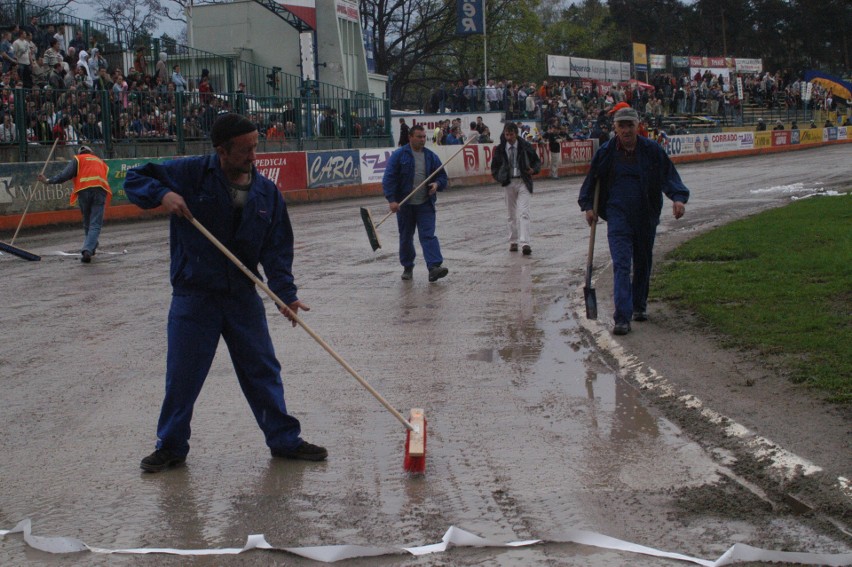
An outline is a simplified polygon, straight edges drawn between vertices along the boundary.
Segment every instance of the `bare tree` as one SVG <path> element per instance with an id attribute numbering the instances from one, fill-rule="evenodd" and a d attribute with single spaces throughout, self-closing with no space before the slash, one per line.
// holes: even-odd
<path id="1" fill-rule="evenodd" d="M 161 8 L 159 0 L 89 0 L 88 4 L 97 9 L 100 14 L 116 28 L 128 34 L 130 38 L 142 35 L 151 35 L 156 28 L 160 20 L 160 13 Z"/>

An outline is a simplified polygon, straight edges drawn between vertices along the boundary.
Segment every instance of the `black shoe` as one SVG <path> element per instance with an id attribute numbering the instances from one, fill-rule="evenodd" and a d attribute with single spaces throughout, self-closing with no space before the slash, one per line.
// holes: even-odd
<path id="1" fill-rule="evenodd" d="M 179 456 L 166 449 L 158 449 L 149 455 L 141 460 L 140 467 L 147 472 L 159 472 L 182 465 L 186 460 L 186 456 Z"/>
<path id="2" fill-rule="evenodd" d="M 301 460 L 314 461 L 324 461 L 329 454 L 325 448 L 303 441 L 299 446 L 294 449 L 289 450 L 279 449 L 271 449 L 271 453 L 273 457 Z"/>
<path id="3" fill-rule="evenodd" d="M 439 265 L 433 267 L 429 270 L 429 274 L 428 278 L 429 282 L 434 282 L 441 278 L 445 277 L 448 273 L 448 268 Z"/>
<path id="4" fill-rule="evenodd" d="M 84 263 L 91 263 L 92 257 L 92 253 L 87 250 L 83 250 L 81 254 L 81 262 Z"/>
<path id="5" fill-rule="evenodd" d="M 523 255 L 527 256 L 531 255 L 532 251 L 530 246 L 528 245 L 524 245 L 522 249 L 522 251 Z"/>
<path id="6" fill-rule="evenodd" d="M 518 247 L 517 243 L 511 243 L 509 249 L 510 252 L 516 252 L 518 251 Z"/>
<path id="7" fill-rule="evenodd" d="M 643 322 L 648 320 L 647 312 L 643 311 L 637 311 L 633 313 L 633 317 L 632 317 L 634 321 Z"/>
<path id="8" fill-rule="evenodd" d="M 630 322 L 627 323 L 615 324 L 613 334 L 616 335 L 625 335 L 629 333 L 631 329 Z"/>
<path id="9" fill-rule="evenodd" d="M 407 281 L 411 280 L 413 276 L 413 267 L 405 267 L 401 277 L 402 280 Z"/>

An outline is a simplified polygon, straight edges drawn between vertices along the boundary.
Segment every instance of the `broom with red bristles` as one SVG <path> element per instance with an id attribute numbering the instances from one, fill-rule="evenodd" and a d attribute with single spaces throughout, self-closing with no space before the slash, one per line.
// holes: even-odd
<path id="1" fill-rule="evenodd" d="M 411 409 L 410 420 L 406 420 L 401 413 L 391 406 L 386 399 L 382 396 L 318 335 L 309 327 L 262 281 L 253 273 L 225 246 L 198 221 L 194 218 L 188 217 L 189 221 L 251 280 L 267 294 L 279 308 L 283 309 L 289 318 L 300 326 L 389 411 L 407 429 L 405 445 L 404 470 L 410 473 L 425 473 L 426 421 L 422 409 L 416 408 Z"/>

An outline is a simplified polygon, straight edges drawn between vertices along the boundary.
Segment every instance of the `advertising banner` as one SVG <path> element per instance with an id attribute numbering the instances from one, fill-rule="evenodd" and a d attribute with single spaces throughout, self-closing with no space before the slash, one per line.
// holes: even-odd
<path id="1" fill-rule="evenodd" d="M 463 148 L 461 153 L 448 163 L 449 159 L 459 150 L 460 146 L 440 146 L 431 148 L 439 157 L 442 163 L 447 164 L 445 169 L 449 178 L 483 175 L 490 175 L 490 161 L 494 145 L 472 144 Z"/>
<path id="2" fill-rule="evenodd" d="M 484 6 L 484 0 L 457 0 L 457 22 L 456 35 L 464 35 L 485 34 Z"/>
<path id="3" fill-rule="evenodd" d="M 791 137 L 790 136 L 791 144 L 793 145 L 798 145 L 800 142 L 800 131 L 798 130 L 792 130 L 790 131 Z"/>
<path id="4" fill-rule="evenodd" d="M 581 79 L 591 79 L 601 81 L 619 82 L 629 80 L 631 73 L 631 65 L 627 62 L 607 61 L 563 56 L 547 55 L 548 75 L 554 77 L 565 77 Z"/>
<path id="5" fill-rule="evenodd" d="M 766 148 L 771 147 L 772 143 L 771 132 L 756 132 L 754 135 L 754 147 L 757 149 L 762 148 Z"/>
<path id="6" fill-rule="evenodd" d="M 711 145 L 710 134 L 697 134 L 695 135 L 676 135 L 668 137 L 667 153 L 672 156 L 677 156 L 696 155 L 704 153 L 710 153 Z"/>
<path id="7" fill-rule="evenodd" d="M 823 129 L 824 135 L 823 141 L 834 141 L 838 139 L 838 128 L 834 127 L 833 127 Z"/>
<path id="8" fill-rule="evenodd" d="M 306 152 L 288 152 L 284 153 L 278 153 L 258 154 L 255 165 L 260 173 L 272 181 L 282 192 L 290 190 L 303 189 L 308 186 L 307 179 Z"/>
<path id="9" fill-rule="evenodd" d="M 754 132 L 731 132 L 729 133 L 720 133 L 710 134 L 711 150 L 713 153 L 734 151 L 753 149 L 754 145 Z"/>
<path id="10" fill-rule="evenodd" d="M 839 127 L 838 129 L 837 127 L 838 133 L 837 139 L 840 140 L 845 140 L 849 139 L 847 137 L 849 133 L 848 128 L 849 127 Z"/>
<path id="11" fill-rule="evenodd" d="M 685 56 L 672 56 L 672 66 L 676 68 L 684 68 L 689 67 L 689 57 Z"/>
<path id="12" fill-rule="evenodd" d="M 359 22 L 359 9 L 358 2 L 351 0 L 336 0 L 336 12 L 339 18 L 354 22 Z"/>
<path id="13" fill-rule="evenodd" d="M 650 54 L 650 66 L 652 70 L 657 69 L 666 69 L 666 55 L 654 54 Z"/>
<path id="14" fill-rule="evenodd" d="M 468 135 L 470 122 L 476 122 L 478 118 L 482 118 L 482 122 L 489 128 L 492 140 L 498 141 L 503 128 L 503 113 L 493 112 L 465 113 L 447 113 L 443 114 L 414 114 L 410 115 L 392 114 L 391 127 L 392 135 L 395 142 L 399 139 L 400 131 L 399 118 L 404 119 L 408 127 L 419 124 L 424 126 L 427 138 L 427 144 L 430 148 L 435 145 L 433 138 L 434 130 L 441 121 L 460 118 L 462 134 Z"/>
<path id="15" fill-rule="evenodd" d="M 633 59 L 635 70 L 638 72 L 648 72 L 648 67 L 647 50 L 645 44 L 633 42 Z"/>
<path id="16" fill-rule="evenodd" d="M 25 209 L 30 200 L 29 212 L 60 210 L 64 208 L 70 208 L 69 200 L 72 187 L 70 182 L 63 185 L 45 185 L 36 181 L 37 176 L 43 167 L 43 163 L 24 163 L 20 164 L 8 164 L 4 165 L 0 179 L 0 215 L 21 214 Z M 61 170 L 60 166 L 55 166 L 57 172 Z"/>
<path id="17" fill-rule="evenodd" d="M 736 71 L 742 73 L 758 73 L 762 72 L 762 59 L 735 58 L 734 61 Z"/>
<path id="18" fill-rule="evenodd" d="M 820 128 L 815 128 L 811 129 L 806 129 L 800 130 L 800 144 L 814 144 L 823 142 L 823 130 Z"/>
<path id="19" fill-rule="evenodd" d="M 597 148 L 598 140 L 572 140 L 561 142 L 561 162 L 563 165 L 572 164 L 582 164 L 591 163 L 592 158 Z"/>
<path id="20" fill-rule="evenodd" d="M 786 130 L 780 130 L 776 131 L 772 131 L 772 146 L 785 146 L 791 144 L 791 140 L 790 131 Z"/>
<path id="21" fill-rule="evenodd" d="M 390 148 L 375 148 L 373 149 L 364 149 L 360 150 L 360 157 L 361 179 L 363 184 L 377 183 L 381 183 L 387 163 L 394 149 Z"/>
<path id="22" fill-rule="evenodd" d="M 360 182 L 359 150 L 341 150 L 339 151 L 307 152 L 307 187 L 312 188 L 359 184 Z"/>

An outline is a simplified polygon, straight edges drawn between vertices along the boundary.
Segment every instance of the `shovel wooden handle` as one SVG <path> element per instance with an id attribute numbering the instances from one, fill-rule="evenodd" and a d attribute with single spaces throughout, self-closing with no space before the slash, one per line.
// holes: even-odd
<path id="1" fill-rule="evenodd" d="M 593 201 L 593 212 L 594 218 L 591 225 L 589 247 L 587 263 L 587 269 L 586 284 L 587 288 L 591 288 L 591 279 L 595 241 L 597 220 L 597 215 L 599 200 L 600 179 L 598 179 L 596 183 Z"/>
<path id="2" fill-rule="evenodd" d="M 472 138 L 466 142 L 449 158 L 438 168 L 434 171 L 399 203 L 399 207 L 403 205 L 410 199 L 434 177 L 439 172 L 445 168 L 447 164 L 451 161 L 467 146 L 478 138 Z M 381 224 L 395 213 L 391 211 L 386 214 L 379 222 L 375 224 L 375 229 L 378 229 Z"/>
<path id="3" fill-rule="evenodd" d="M 399 421 L 411 432 L 417 431 L 416 427 L 409 423 L 402 414 L 392 406 L 336 352 L 318 335 L 293 312 L 285 302 L 281 299 L 262 281 L 250 270 L 226 247 L 195 218 L 189 217 L 189 221 L 251 280 L 267 294 L 279 308 L 284 309 L 288 316 L 300 326 L 349 373 L 368 391 Z"/>
<path id="4" fill-rule="evenodd" d="M 35 192 L 34 188 L 31 192 L 14 234 L 9 244 L 13 245 L 20 229 L 31 202 L 33 196 Z M 54 141 L 54 142 L 47 159 L 41 171 L 40 176 L 43 175 L 52 158 L 56 146 L 59 140 L 58 136 Z"/>

